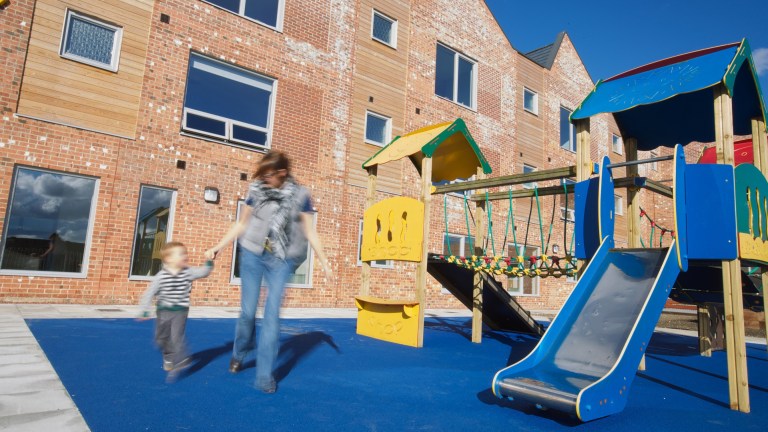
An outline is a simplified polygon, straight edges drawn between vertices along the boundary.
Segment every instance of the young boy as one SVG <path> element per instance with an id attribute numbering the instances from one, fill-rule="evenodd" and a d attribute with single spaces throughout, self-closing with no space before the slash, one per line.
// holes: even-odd
<path id="1" fill-rule="evenodd" d="M 156 306 L 157 314 L 155 341 L 162 351 L 163 357 L 163 369 L 169 373 L 167 381 L 174 381 L 179 371 L 189 366 L 190 360 L 187 353 L 185 335 L 185 327 L 189 310 L 192 281 L 209 276 L 213 266 L 213 262 L 208 260 L 205 267 L 189 267 L 187 249 L 181 242 L 168 242 L 161 249 L 161 256 L 163 263 L 163 267 L 156 275 L 148 288 L 143 295 L 140 304 L 143 313 L 140 319 L 149 319 L 149 315 L 152 299 L 157 296 Z"/>

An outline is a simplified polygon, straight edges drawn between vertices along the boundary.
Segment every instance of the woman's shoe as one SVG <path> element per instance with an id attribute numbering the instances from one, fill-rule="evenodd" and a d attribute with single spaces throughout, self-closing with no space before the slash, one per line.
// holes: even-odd
<path id="1" fill-rule="evenodd" d="M 242 363 L 234 358 L 230 360 L 229 368 L 229 372 L 234 374 L 240 372 L 242 369 Z"/>

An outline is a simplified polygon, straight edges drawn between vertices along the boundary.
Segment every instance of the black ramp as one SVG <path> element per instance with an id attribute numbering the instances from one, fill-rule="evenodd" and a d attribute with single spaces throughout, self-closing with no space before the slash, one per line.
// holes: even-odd
<path id="1" fill-rule="evenodd" d="M 531 317 L 529 312 L 519 305 L 497 280 L 486 273 L 480 272 L 483 279 L 482 314 L 484 323 L 494 330 L 501 330 L 514 331 L 541 335 L 544 331 L 542 326 Z M 472 297 L 475 272 L 444 261 L 430 254 L 428 265 L 428 272 L 468 308 L 472 309 Z"/>

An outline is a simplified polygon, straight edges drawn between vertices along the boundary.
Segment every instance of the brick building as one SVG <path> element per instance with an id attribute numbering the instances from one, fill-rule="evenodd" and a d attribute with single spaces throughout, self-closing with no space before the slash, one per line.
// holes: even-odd
<path id="1" fill-rule="evenodd" d="M 357 256 L 367 177 L 360 165 L 393 137 L 432 124 L 463 118 L 494 171 L 493 176 L 575 165 L 575 140 L 567 117 L 594 85 L 567 34 L 558 34 L 552 44 L 529 53 L 518 53 L 482 0 L 348 0 L 266 1 L 256 8 L 237 1 L 205 0 L 15 0 L 0 11 L 2 79 L 0 83 L 0 208 L 3 224 L 0 302 L 134 303 L 159 265 L 157 248 L 170 238 L 189 245 L 191 262 L 202 262 L 202 255 L 235 220 L 256 162 L 268 147 L 285 151 L 293 158 L 295 177 L 312 190 L 317 226 L 336 276 L 329 282 L 311 259 L 299 268 L 286 294 L 286 307 L 351 307 L 360 285 L 361 268 Z M 563 256 L 573 233 L 563 196 L 541 198 L 542 227 L 538 223 L 536 205 L 531 199 L 513 203 L 519 239 L 529 230 L 526 254 L 557 245 Z M 230 247 L 221 252 L 212 277 L 196 282 L 194 304 L 233 305 L 239 301 L 236 253 Z M 575 283 L 562 278 L 505 282 L 527 308 L 555 310 L 561 305 Z M 384 297 L 412 297 L 415 266 L 409 263 L 380 262 L 372 269 L 372 294 Z M 408 160 L 390 164 L 379 171 L 379 198 L 394 195 L 417 196 L 418 173 Z M 593 160 L 605 155 L 623 160 L 623 145 L 611 116 L 592 120 Z M 448 196 L 445 201 L 449 236 L 458 248 L 468 239 L 462 196 Z M 432 206 L 430 251 L 444 251 L 443 197 Z M 503 240 L 508 204 L 502 201 L 493 206 L 497 254 L 511 249 Z M 459 307 L 459 303 L 430 279 L 426 307 Z M 617 244 L 626 244 L 626 223 L 617 211 Z M 624 191 L 616 191 L 618 208 L 624 206 Z M 662 178 L 661 169 L 648 168 L 650 177 Z"/>

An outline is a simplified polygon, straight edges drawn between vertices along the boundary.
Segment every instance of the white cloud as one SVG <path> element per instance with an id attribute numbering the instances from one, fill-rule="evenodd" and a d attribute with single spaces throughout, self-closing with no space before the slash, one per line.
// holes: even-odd
<path id="1" fill-rule="evenodd" d="M 761 76 L 768 74 L 768 48 L 758 48 L 752 51 L 752 55 L 756 70 L 758 75 Z"/>

